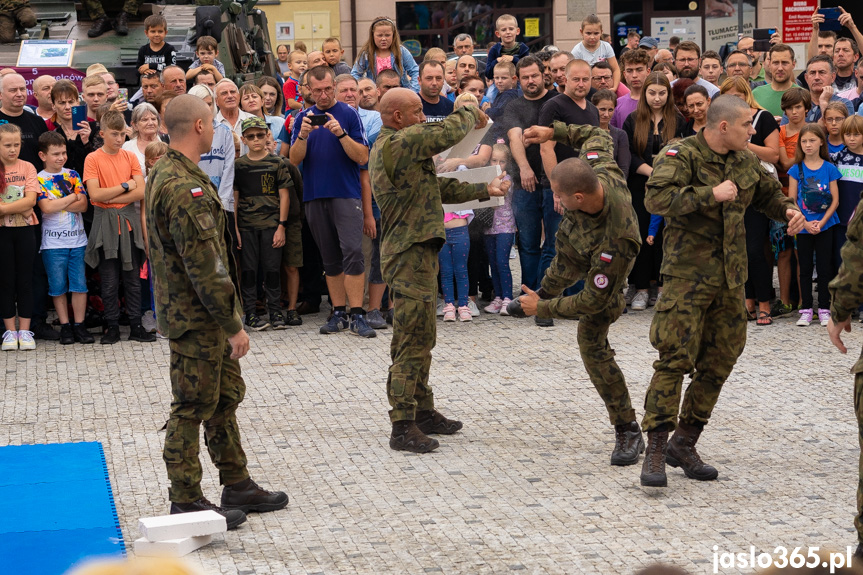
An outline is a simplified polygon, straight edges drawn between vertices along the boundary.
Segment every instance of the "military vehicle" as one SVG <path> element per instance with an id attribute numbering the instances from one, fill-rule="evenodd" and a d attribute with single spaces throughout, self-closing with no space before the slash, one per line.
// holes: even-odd
<path id="1" fill-rule="evenodd" d="M 225 66 L 226 76 L 239 84 L 266 75 L 276 75 L 276 59 L 271 47 L 266 14 L 255 6 L 258 0 L 222 0 L 221 4 L 202 6 L 182 0 L 163 0 L 164 3 L 143 3 L 136 18 L 130 19 L 128 36 L 119 36 L 112 30 L 97 38 L 89 38 L 87 34 L 91 24 L 87 11 L 80 2 L 62 2 L 55 0 L 31 0 L 32 7 L 37 16 L 37 26 L 26 31 L 31 39 L 62 40 L 77 40 L 71 67 L 83 72 L 92 64 L 100 63 L 116 75 L 119 86 L 134 87 L 139 86 L 139 78 L 135 64 L 139 48 L 148 42 L 144 32 L 143 21 L 149 14 L 162 13 L 168 22 L 166 41 L 178 49 L 178 64 L 185 69 L 195 58 L 195 41 L 199 35 L 211 35 L 219 39 L 219 59 Z M 16 66 L 19 50 L 19 40 L 14 43 L 0 45 L 0 68 Z M 109 17 L 114 17 L 122 8 L 123 0 L 103 0 L 103 5 Z M 220 0 L 199 0 L 199 3 L 216 3 Z"/>

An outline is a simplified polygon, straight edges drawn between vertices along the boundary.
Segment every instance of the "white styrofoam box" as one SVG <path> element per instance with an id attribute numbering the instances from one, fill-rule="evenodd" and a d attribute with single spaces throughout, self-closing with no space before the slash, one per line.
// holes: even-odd
<path id="1" fill-rule="evenodd" d="M 153 517 L 139 519 L 139 531 L 150 542 L 173 540 L 221 533 L 227 531 L 226 518 L 213 510 L 203 511 Z"/>
<path id="2" fill-rule="evenodd" d="M 210 543 L 213 538 L 213 534 L 208 535 L 161 541 L 149 541 L 144 537 L 134 540 L 134 551 L 136 556 L 143 557 L 181 557 Z"/>

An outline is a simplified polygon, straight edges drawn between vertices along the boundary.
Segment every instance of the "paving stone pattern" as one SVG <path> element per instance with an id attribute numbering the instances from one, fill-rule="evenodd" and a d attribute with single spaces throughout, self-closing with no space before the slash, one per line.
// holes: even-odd
<path id="1" fill-rule="evenodd" d="M 249 391 L 238 413 L 252 476 L 262 484 L 287 491 L 292 501 L 284 511 L 252 516 L 246 524 L 188 557 L 206 573 L 270 574 L 295 573 L 629 573 L 657 561 L 672 562 L 694 573 L 713 573 L 713 545 L 721 551 L 771 551 L 778 545 L 843 548 L 856 542 L 853 524 L 859 453 L 849 370 L 861 345 L 861 324 L 846 336 L 850 356 L 842 356 L 830 346 L 824 327 L 795 327 L 796 316 L 779 319 L 769 328 L 749 323 L 747 350 L 727 384 L 698 449 L 720 472 L 719 480 L 705 484 L 689 480 L 670 468 L 668 489 L 649 492 L 638 486 L 639 467 L 613 468 L 608 463 L 614 431 L 578 357 L 575 321 L 558 321 L 553 328 L 537 328 L 532 320 L 485 315 L 471 323 L 440 324 L 431 377 L 441 412 L 464 420 L 464 432 L 442 439 L 438 452 L 421 456 L 390 451 L 385 384 L 391 329 L 368 341 L 348 334 L 318 335 L 325 312 L 306 317 L 302 327 L 252 334 L 252 352 L 241 362 Z M 0 444 L 102 441 L 126 544 L 137 538 L 137 518 L 168 512 L 167 481 L 161 453 L 170 398 L 167 341 L 145 344 L 127 341 L 113 346 L 64 346 L 40 341 L 35 352 L 3 352 L 0 358 L 5 374 L 0 402 Z M 652 311 L 628 313 L 611 328 L 610 338 L 627 378 L 639 418 L 655 352 L 647 340 Z M 218 476 L 205 455 L 204 493 L 214 502 L 219 500 Z"/>

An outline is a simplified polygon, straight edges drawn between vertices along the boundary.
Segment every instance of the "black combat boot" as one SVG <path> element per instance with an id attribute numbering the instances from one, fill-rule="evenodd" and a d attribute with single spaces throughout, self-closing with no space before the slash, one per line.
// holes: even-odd
<path id="1" fill-rule="evenodd" d="M 234 484 L 224 486 L 221 498 L 221 507 L 231 510 L 238 509 L 245 513 L 252 512 L 266 512 L 282 509 L 288 504 L 289 498 L 284 492 L 272 492 L 263 489 L 249 478 Z"/>
<path id="2" fill-rule="evenodd" d="M 392 423 L 392 432 L 389 444 L 392 449 L 397 450 L 402 450 L 417 453 L 427 453 L 439 447 L 439 443 L 436 439 L 426 436 L 417 426 L 414 421 L 397 421 Z"/>
<path id="3" fill-rule="evenodd" d="M 611 456 L 611 464 L 617 466 L 626 466 L 636 464 L 640 454 L 644 452 L 645 448 L 643 439 L 640 427 L 635 420 L 629 423 L 615 426 L 615 432 L 616 440 L 614 449 Z"/>
<path id="4" fill-rule="evenodd" d="M 667 463 L 673 467 L 681 467 L 688 478 L 704 481 L 713 480 L 718 477 L 718 471 L 713 467 L 704 463 L 696 451 L 695 447 L 702 430 L 695 426 L 680 422 L 668 444 L 667 451 Z"/>
<path id="5" fill-rule="evenodd" d="M 434 409 L 429 411 L 418 411 L 416 415 L 416 426 L 423 434 L 438 434 L 451 435 L 462 429 L 463 425 L 460 421 L 448 419 Z"/>
<path id="6" fill-rule="evenodd" d="M 205 498 L 189 503 L 180 503 L 172 502 L 170 510 L 170 514 L 177 514 L 211 510 L 216 512 L 225 517 L 228 531 L 234 529 L 238 526 L 246 521 L 246 516 L 244 512 L 237 509 L 231 510 L 216 506 Z"/>
<path id="7" fill-rule="evenodd" d="M 668 436 L 668 431 L 648 431 L 648 442 L 645 454 L 640 480 L 642 486 L 655 487 L 663 487 L 667 486 L 667 477 L 665 471 L 665 453 Z"/>
<path id="8" fill-rule="evenodd" d="M 107 16 L 102 16 L 102 17 L 94 21 L 91 26 L 87 34 L 91 38 L 99 37 L 106 32 L 112 29 L 112 24 Z"/>
<path id="9" fill-rule="evenodd" d="M 113 25 L 117 35 L 122 36 L 128 35 L 129 30 L 128 26 L 128 22 L 129 14 L 125 12 L 121 12 L 115 20 Z"/>

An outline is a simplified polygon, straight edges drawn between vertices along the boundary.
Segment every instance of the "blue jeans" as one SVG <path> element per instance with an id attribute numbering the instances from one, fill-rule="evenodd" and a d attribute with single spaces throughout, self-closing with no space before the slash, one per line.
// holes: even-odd
<path id="1" fill-rule="evenodd" d="M 513 197 L 513 209 L 519 233 L 518 253 L 522 272 L 522 283 L 533 290 L 538 289 L 543 276 L 555 255 L 555 236 L 562 216 L 554 211 L 553 191 L 538 186 L 534 192 L 529 192 L 516 186 Z M 545 242 L 542 243 L 543 229 Z"/>
<path id="2" fill-rule="evenodd" d="M 470 243 L 468 226 L 446 229 L 446 242 L 439 253 L 439 258 L 442 288 L 445 303 L 455 303 L 455 292 L 458 292 L 458 307 L 468 306 L 468 291 L 469 287 L 467 265 Z"/>
<path id="3" fill-rule="evenodd" d="M 513 294 L 512 275 L 509 263 L 509 258 L 510 252 L 514 239 L 514 233 L 503 233 L 499 234 L 490 234 L 485 236 L 486 249 L 491 269 L 491 275 L 494 292 L 496 297 L 500 297 L 501 299 L 512 298 Z"/>

